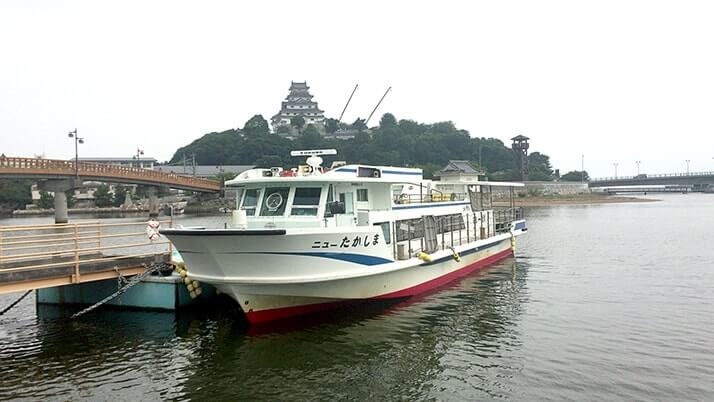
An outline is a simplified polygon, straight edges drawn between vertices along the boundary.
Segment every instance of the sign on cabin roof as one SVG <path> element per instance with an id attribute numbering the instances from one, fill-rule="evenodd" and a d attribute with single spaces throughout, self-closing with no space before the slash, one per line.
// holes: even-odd
<path id="1" fill-rule="evenodd" d="M 450 160 L 446 166 L 435 174 L 439 176 L 443 174 L 458 173 L 467 174 L 481 175 L 485 173 L 477 169 L 473 166 L 467 161 L 463 160 Z"/>

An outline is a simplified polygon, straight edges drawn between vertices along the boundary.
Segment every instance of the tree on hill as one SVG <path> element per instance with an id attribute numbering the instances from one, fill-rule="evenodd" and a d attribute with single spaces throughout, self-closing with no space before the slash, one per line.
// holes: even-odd
<path id="1" fill-rule="evenodd" d="M 571 171 L 561 176 L 561 180 L 564 181 L 577 182 L 584 181 L 586 182 L 590 180 L 590 178 L 587 172 L 588 171 Z"/>
<path id="2" fill-rule="evenodd" d="M 309 124 L 301 134 L 298 138 L 298 143 L 302 149 L 314 149 L 319 148 L 322 142 L 322 138 L 318 130 L 313 124 Z"/>
<path id="3" fill-rule="evenodd" d="M 328 133 L 333 134 L 338 130 L 339 126 L 338 121 L 333 118 L 329 118 L 325 120 L 325 131 Z"/>
<path id="4" fill-rule="evenodd" d="M 397 121 L 395 117 L 390 113 L 385 113 L 380 120 L 379 127 L 382 128 L 389 127 L 393 127 L 397 126 Z"/>
<path id="5" fill-rule="evenodd" d="M 263 155 L 255 161 L 255 166 L 258 168 L 284 167 L 283 160 L 280 156 L 276 155 Z"/>
<path id="6" fill-rule="evenodd" d="M 553 176 L 553 172 L 548 156 L 539 152 L 534 152 L 528 155 L 529 172 L 528 176 L 528 180 L 541 181 L 547 181 L 552 180 Z"/>
<path id="7" fill-rule="evenodd" d="M 353 129 L 358 130 L 363 130 L 367 129 L 367 125 L 365 123 L 365 119 L 357 118 L 351 125 L 350 127 Z"/>
<path id="8" fill-rule="evenodd" d="M 172 159 L 172 163 L 180 163 L 183 154 L 195 153 L 198 164 L 217 164 L 258 165 L 265 167 L 281 166 L 285 167 L 294 165 L 295 160 L 289 156 L 292 149 L 325 149 L 334 148 L 338 150 L 337 159 L 353 163 L 361 163 L 379 165 L 415 166 L 428 167 L 431 172 L 433 166 L 443 167 L 450 159 L 466 160 L 481 167 L 492 180 L 513 180 L 517 178 L 516 169 L 512 150 L 499 139 L 471 137 L 468 131 L 459 129 L 451 122 L 441 122 L 426 124 L 410 120 L 398 120 L 387 112 L 380 120 L 380 125 L 367 132 L 364 120 L 358 119 L 351 125 L 337 123 L 338 127 L 362 128 L 353 138 L 345 140 L 322 137 L 316 127 L 308 125 L 294 141 L 278 135 L 236 135 L 235 130 L 208 134 L 177 151 Z M 553 172 L 547 155 L 535 152 L 529 156 L 532 176 L 540 180 L 551 180 Z M 335 158 L 324 157 L 326 167 Z M 247 122 L 244 131 L 250 129 Z M 431 175 L 425 168 L 425 175 Z M 261 130 L 267 130 L 267 124 Z"/>
<path id="9" fill-rule="evenodd" d="M 244 126 L 243 131 L 246 136 L 251 137 L 265 135 L 269 134 L 270 131 L 268 123 L 261 114 L 256 114 L 247 121 Z"/>

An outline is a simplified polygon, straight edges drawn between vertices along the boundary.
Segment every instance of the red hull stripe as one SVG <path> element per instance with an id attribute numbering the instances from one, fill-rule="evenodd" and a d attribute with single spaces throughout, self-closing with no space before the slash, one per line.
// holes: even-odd
<path id="1" fill-rule="evenodd" d="M 375 297 L 370 299 L 383 299 L 398 298 L 416 295 L 444 285 L 458 278 L 469 274 L 474 271 L 492 264 L 513 254 L 510 247 L 505 250 L 452 272 L 442 276 L 415 286 Z M 250 311 L 246 313 L 246 317 L 251 324 L 257 324 L 280 319 L 332 309 L 358 300 L 342 300 L 340 301 L 287 307 L 257 311 Z"/>
<path id="2" fill-rule="evenodd" d="M 375 297 L 377 299 L 385 299 L 412 296 L 444 285 L 458 278 L 466 275 L 478 269 L 485 267 L 509 256 L 512 255 L 512 249 L 510 248 L 495 254 L 442 276 L 409 288 L 386 294 Z"/>

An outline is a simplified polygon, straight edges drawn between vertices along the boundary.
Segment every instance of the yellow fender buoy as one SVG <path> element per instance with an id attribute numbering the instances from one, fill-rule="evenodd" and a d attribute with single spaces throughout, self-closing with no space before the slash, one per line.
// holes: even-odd
<path id="1" fill-rule="evenodd" d="M 453 247 L 449 247 L 449 248 L 452 252 L 452 255 L 454 259 L 456 262 L 460 262 L 460 256 L 455 250 Z"/>
<path id="2" fill-rule="evenodd" d="M 423 261 L 427 262 L 431 262 L 432 260 L 431 256 L 427 253 L 423 252 L 419 252 L 417 255 L 417 257 Z"/>

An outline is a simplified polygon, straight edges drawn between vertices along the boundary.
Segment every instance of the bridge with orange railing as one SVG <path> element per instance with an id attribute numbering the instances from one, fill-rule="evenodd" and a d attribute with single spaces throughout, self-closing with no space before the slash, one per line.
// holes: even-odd
<path id="1" fill-rule="evenodd" d="M 59 160 L 0 156 L 0 178 L 62 179 L 78 179 L 86 181 L 96 181 L 116 183 L 139 184 L 154 186 L 164 186 L 170 188 L 200 192 L 219 192 L 221 188 L 221 183 L 217 181 L 172 173 L 162 172 L 143 168 L 84 162 L 77 162 L 73 160 Z"/>

